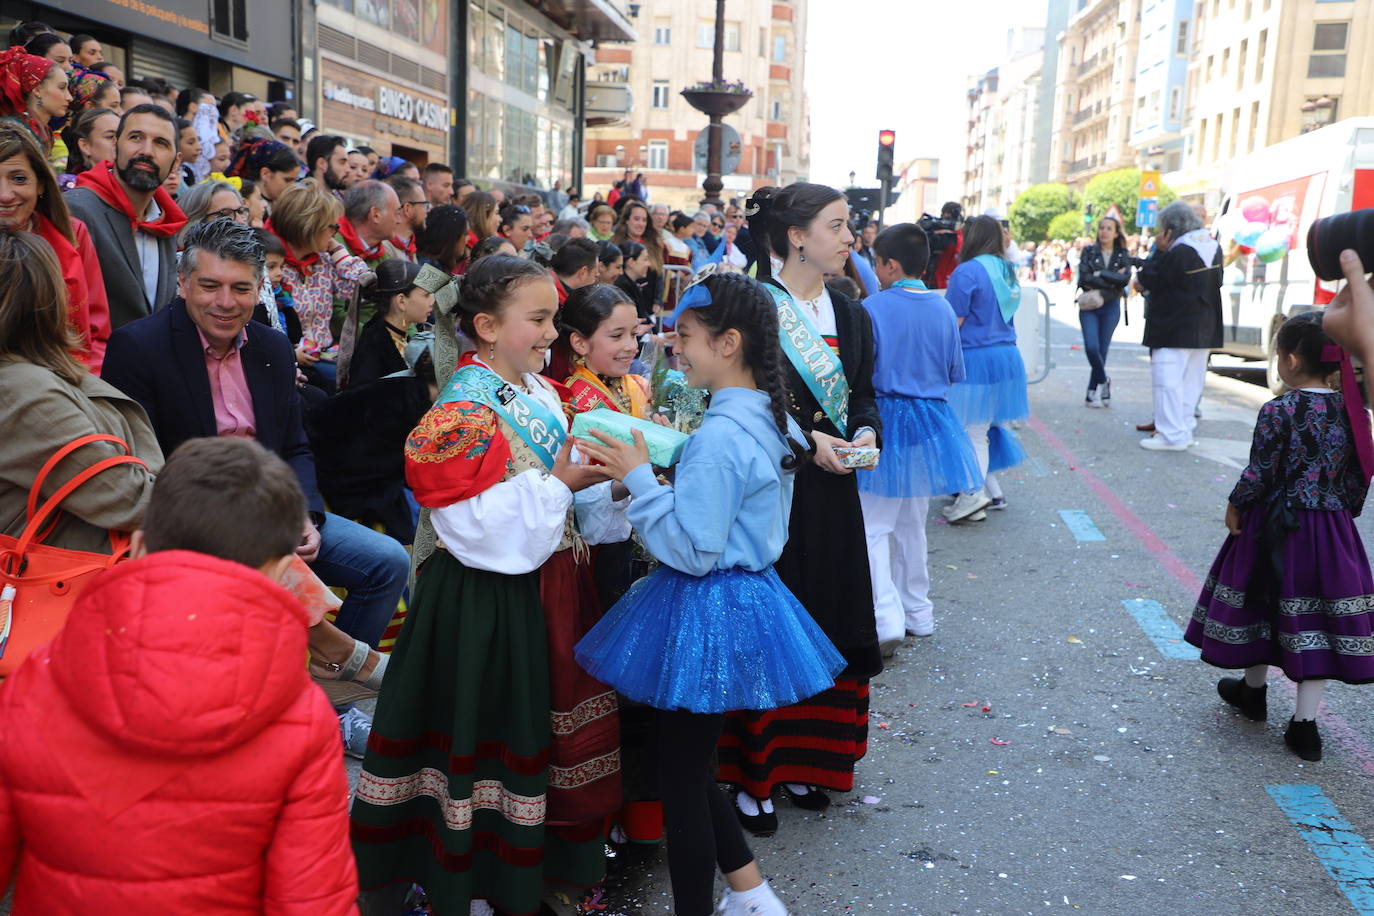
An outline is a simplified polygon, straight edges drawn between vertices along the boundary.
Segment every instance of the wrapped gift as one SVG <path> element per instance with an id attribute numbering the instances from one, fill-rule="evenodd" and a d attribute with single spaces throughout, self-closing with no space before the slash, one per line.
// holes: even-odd
<path id="1" fill-rule="evenodd" d="M 644 438 L 652 464 L 659 467 L 670 467 L 677 462 L 689 438 L 687 434 L 607 408 L 599 408 L 574 416 L 571 434 L 576 438 L 598 441 L 589 432 L 596 430 L 621 441 L 633 444 L 632 431 L 638 430 Z"/>
<path id="2" fill-rule="evenodd" d="M 876 447 L 834 447 L 834 453 L 844 467 L 848 469 L 873 469 L 878 465 L 880 449 Z"/>

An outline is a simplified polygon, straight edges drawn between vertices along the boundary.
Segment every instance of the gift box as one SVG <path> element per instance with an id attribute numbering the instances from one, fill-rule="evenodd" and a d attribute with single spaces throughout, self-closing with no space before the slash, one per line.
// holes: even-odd
<path id="1" fill-rule="evenodd" d="M 600 408 L 575 415 L 571 432 L 574 437 L 596 442 L 596 438 L 590 435 L 590 430 L 596 430 L 621 441 L 633 444 L 632 431 L 637 430 L 643 436 L 652 464 L 658 467 L 670 467 L 678 461 L 689 438 L 687 434 L 646 420 L 642 420 L 607 408 Z"/>
<path id="2" fill-rule="evenodd" d="M 848 469 L 873 469 L 878 465 L 880 449 L 875 447 L 834 447 L 834 453 L 844 467 Z"/>

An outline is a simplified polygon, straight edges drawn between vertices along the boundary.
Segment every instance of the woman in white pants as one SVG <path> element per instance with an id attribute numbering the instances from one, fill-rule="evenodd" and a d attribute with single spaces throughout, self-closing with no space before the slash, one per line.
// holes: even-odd
<path id="1" fill-rule="evenodd" d="M 1222 255 L 1220 246 L 1206 231 L 1192 206 L 1178 200 L 1160 211 L 1156 248 L 1138 272 L 1137 285 L 1150 294 L 1143 343 L 1151 350 L 1155 434 L 1141 441 L 1141 447 L 1156 451 L 1183 451 L 1192 444 L 1197 421 L 1194 409 L 1204 388 L 1209 351 L 1222 345 Z"/>

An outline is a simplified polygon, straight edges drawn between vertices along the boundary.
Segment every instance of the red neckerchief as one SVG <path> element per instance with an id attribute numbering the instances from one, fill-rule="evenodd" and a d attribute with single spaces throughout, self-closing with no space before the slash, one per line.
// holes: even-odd
<path id="1" fill-rule="evenodd" d="M 285 252 L 284 259 L 286 265 L 295 269 L 304 282 L 309 277 L 313 266 L 320 262 L 320 252 L 313 252 L 301 259 L 297 259 L 292 253 L 292 247 L 273 229 L 270 219 L 264 223 L 264 228 L 278 238 L 281 242 Z"/>
<path id="2" fill-rule="evenodd" d="M 163 186 L 159 185 L 152 198 L 162 213 L 156 220 L 145 221 L 133 212 L 132 204 L 114 173 L 114 165 L 108 161 L 102 161 L 91 169 L 76 176 L 76 186 L 90 189 L 107 205 L 125 215 L 130 221 L 132 230 L 162 237 L 175 236 L 188 222 L 187 218 Z"/>
<path id="3" fill-rule="evenodd" d="M 348 248 L 350 253 L 366 261 L 378 260 L 383 257 L 383 242 L 369 248 L 362 240 L 354 227 L 346 217 L 341 217 L 339 223 L 339 234 Z"/>
<path id="4" fill-rule="evenodd" d="M 417 252 L 417 247 L 414 234 L 408 239 L 402 239 L 396 236 L 392 240 L 392 244 L 400 251 L 404 252 L 413 259 Z"/>
<path id="5" fill-rule="evenodd" d="M 569 291 L 558 276 L 550 269 L 549 274 L 555 285 L 558 301 L 560 307 L 565 303 L 569 295 Z"/>

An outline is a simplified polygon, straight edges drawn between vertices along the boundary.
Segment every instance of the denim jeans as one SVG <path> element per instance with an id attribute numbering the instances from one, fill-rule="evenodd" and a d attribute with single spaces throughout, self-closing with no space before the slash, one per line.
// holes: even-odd
<path id="1" fill-rule="evenodd" d="M 321 530 L 321 547 L 318 557 L 310 566 L 327 586 L 345 588 L 348 594 L 338 612 L 335 624 L 340 630 L 376 648 L 396 610 L 407 582 L 410 560 L 407 550 L 393 538 L 336 515 L 328 514 Z"/>
<path id="2" fill-rule="evenodd" d="M 1082 331 L 1084 350 L 1091 367 L 1091 373 L 1088 387 L 1093 390 L 1108 380 L 1105 365 L 1112 338 L 1120 319 L 1121 309 L 1121 299 L 1108 300 L 1101 308 L 1094 310 L 1079 310 L 1079 318 Z"/>

